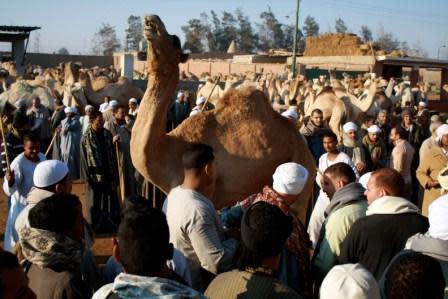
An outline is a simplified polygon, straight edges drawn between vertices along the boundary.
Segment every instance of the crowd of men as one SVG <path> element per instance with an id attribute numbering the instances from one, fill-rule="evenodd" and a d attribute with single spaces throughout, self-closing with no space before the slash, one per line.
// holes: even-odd
<path id="1" fill-rule="evenodd" d="M 361 123 L 347 122 L 343 125 L 343 136 L 336 136 L 323 121 L 323 112 L 316 108 L 302 125 L 300 131 L 316 161 L 317 176 L 311 178 L 308 170 L 296 162 L 287 162 L 278 166 L 272 176 L 272 184 L 230 207 L 217 211 L 211 199 L 217 176 L 214 149 L 207 144 L 194 144 L 182 154 L 184 178 L 181 184 L 170 191 L 160 211 L 143 195 L 144 179 L 131 165 L 130 142 L 133 123 L 138 115 L 139 101 L 131 98 L 127 108 L 107 96 L 99 109 L 88 106 L 81 112 L 58 101 L 53 114 L 35 98 L 29 110 L 25 101 L 18 101 L 12 124 L 2 144 L 1 158 L 4 176 L 3 190 L 8 197 L 8 216 L 4 239 L 4 251 L 0 251 L 0 298 L 324 298 L 448 298 L 448 164 L 448 126 L 441 115 L 429 112 L 425 101 L 392 112 L 381 110 L 376 117 L 367 116 Z M 193 93 L 179 91 L 169 110 L 167 126 L 168 132 L 186 119 L 213 107 L 201 96 L 191 106 Z M 114 233 L 112 255 L 101 268 L 96 264 L 92 250 L 95 234 Z M 316 181 L 309 217 L 304 223 L 295 216 L 292 207 L 301 194 L 308 179 Z M 72 192 L 72 181 L 85 181 L 87 188 L 86 201 L 82 203 Z M 281 114 L 295 124 L 298 117 L 296 110 L 287 110 Z"/>

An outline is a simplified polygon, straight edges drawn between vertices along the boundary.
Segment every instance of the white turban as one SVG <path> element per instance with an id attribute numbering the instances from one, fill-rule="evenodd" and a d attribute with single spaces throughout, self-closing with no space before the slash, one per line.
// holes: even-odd
<path id="1" fill-rule="evenodd" d="M 47 160 L 38 164 L 35 169 L 33 176 L 33 182 L 35 186 L 39 188 L 43 188 L 51 186 L 59 182 L 67 176 L 69 170 L 66 164 L 58 160 Z"/>
<path id="2" fill-rule="evenodd" d="M 343 265 L 334 266 L 329 272 L 322 283 L 320 291 L 320 299 L 381 299 L 380 290 L 377 282 L 371 273 L 359 264 L 347 264 Z"/>
<path id="3" fill-rule="evenodd" d="M 428 233 L 431 237 L 448 241 L 448 217 L 447 219 L 448 211 L 448 200 L 445 195 L 434 201 L 429 205 L 428 216 L 429 222 L 429 226 Z"/>
<path id="4" fill-rule="evenodd" d="M 95 108 L 91 105 L 86 105 L 84 109 L 86 111 L 92 110 Z"/>
<path id="5" fill-rule="evenodd" d="M 426 107 L 429 105 L 425 102 L 424 101 L 420 101 L 419 104 L 419 106 Z"/>
<path id="6" fill-rule="evenodd" d="M 298 113 L 296 111 L 288 109 L 289 110 L 287 110 L 280 114 L 285 118 L 297 120 L 298 118 Z"/>
<path id="7" fill-rule="evenodd" d="M 189 115 L 190 116 L 192 116 L 200 113 L 201 111 L 195 107 L 196 108 L 193 108 Z"/>
<path id="8" fill-rule="evenodd" d="M 129 103 L 139 104 L 138 103 L 137 99 L 133 98 L 132 98 L 129 100 Z"/>
<path id="9" fill-rule="evenodd" d="M 368 133 L 380 133 L 382 130 L 376 125 L 372 125 L 367 129 Z"/>
<path id="10" fill-rule="evenodd" d="M 367 185 L 370 178 L 372 174 L 372 172 L 367 172 L 369 173 L 366 173 L 360 177 L 358 181 L 364 188 L 365 189 L 367 189 Z"/>
<path id="11" fill-rule="evenodd" d="M 348 122 L 343 125 L 343 130 L 345 133 L 349 133 L 352 129 L 353 130 L 357 131 L 358 129 L 357 125 L 355 123 L 351 122 Z"/>
<path id="12" fill-rule="evenodd" d="M 206 102 L 206 98 L 203 96 L 199 96 L 201 97 L 198 97 L 196 101 L 196 105 L 200 105 Z"/>
<path id="13" fill-rule="evenodd" d="M 445 124 L 441 125 L 438 129 L 437 127 L 436 134 L 436 139 L 439 143 L 441 140 L 441 139 L 443 136 L 448 134 L 448 124 Z"/>
<path id="14" fill-rule="evenodd" d="M 279 165 L 273 175 L 273 188 L 275 191 L 283 194 L 294 195 L 301 193 L 308 179 L 308 172 L 306 168 L 299 164 L 294 162 L 290 162 Z"/>
<path id="15" fill-rule="evenodd" d="M 64 110 L 64 111 L 66 114 L 71 113 L 76 113 L 74 109 L 75 108 L 70 107 L 66 107 Z"/>
<path id="16" fill-rule="evenodd" d="M 177 97 L 179 100 L 182 96 L 183 97 L 184 94 L 182 92 L 178 92 Z"/>
<path id="17" fill-rule="evenodd" d="M 119 105 L 118 101 L 117 100 L 113 100 L 109 102 L 109 107 L 115 107 Z"/>
<path id="18" fill-rule="evenodd" d="M 21 99 L 15 102 L 15 106 L 16 108 L 20 108 L 24 106 L 27 106 L 27 100 L 25 99 Z"/>

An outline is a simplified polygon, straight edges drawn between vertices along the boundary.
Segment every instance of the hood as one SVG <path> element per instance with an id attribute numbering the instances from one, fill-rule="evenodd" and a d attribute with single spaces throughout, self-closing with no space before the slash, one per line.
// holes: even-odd
<path id="1" fill-rule="evenodd" d="M 28 194 L 27 199 L 27 203 L 31 205 L 35 205 L 42 200 L 49 197 L 53 195 L 55 193 L 35 187 L 34 186 Z"/>
<path id="2" fill-rule="evenodd" d="M 431 257 L 448 262 L 448 240 L 444 240 L 431 237 L 427 234 L 419 234 L 421 233 L 415 235 L 408 239 L 405 249 L 410 249 L 414 251 L 420 252 Z"/>
<path id="3" fill-rule="evenodd" d="M 325 214 L 327 217 L 332 213 L 343 207 L 355 202 L 362 201 L 366 201 L 366 197 L 364 195 L 365 190 L 361 184 L 356 182 L 348 184 L 339 190 L 335 192 L 331 200 L 329 205 L 325 211 Z"/>
<path id="4" fill-rule="evenodd" d="M 190 288 L 175 281 L 163 278 L 155 277 L 147 277 L 122 273 L 115 279 L 113 286 L 113 292 L 117 294 L 121 298 L 140 298 L 144 299 L 149 298 L 168 298 L 172 299 L 189 298 L 206 298 L 198 292 Z"/>
<path id="5" fill-rule="evenodd" d="M 385 196 L 376 200 L 370 204 L 366 212 L 366 216 L 377 214 L 395 214 L 416 213 L 420 213 L 419 208 L 406 199 L 401 197 L 389 196 Z"/>

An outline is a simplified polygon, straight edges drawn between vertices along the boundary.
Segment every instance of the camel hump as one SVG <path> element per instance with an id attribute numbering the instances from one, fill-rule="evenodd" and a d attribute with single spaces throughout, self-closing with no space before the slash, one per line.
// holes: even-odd
<path id="1" fill-rule="evenodd" d="M 233 113 L 249 115 L 254 116 L 254 115 L 264 117 L 270 113 L 274 112 L 265 94 L 261 91 L 252 86 L 249 86 L 238 89 L 231 89 L 226 92 L 223 97 L 217 104 L 216 109 L 216 114 L 225 113 Z"/>

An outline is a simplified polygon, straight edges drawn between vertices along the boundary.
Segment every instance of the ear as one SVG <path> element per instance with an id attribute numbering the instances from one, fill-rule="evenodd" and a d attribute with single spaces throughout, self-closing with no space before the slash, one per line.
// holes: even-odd
<path id="1" fill-rule="evenodd" d="M 174 249 L 174 247 L 172 243 L 169 243 L 168 245 L 167 256 L 167 260 L 169 260 L 173 259 Z"/>
<path id="2" fill-rule="evenodd" d="M 382 188 L 379 193 L 381 197 L 388 196 L 389 195 L 387 191 L 383 188 Z"/>
<path id="3" fill-rule="evenodd" d="M 113 238 L 112 240 L 113 244 L 112 255 L 115 259 L 117 262 L 121 262 L 120 251 L 119 244 L 117 238 Z"/>
<path id="4" fill-rule="evenodd" d="M 62 184 L 56 184 L 54 191 L 55 189 L 55 193 L 60 193 L 65 191 L 65 190 Z"/>
<path id="5" fill-rule="evenodd" d="M 342 180 L 338 180 L 336 184 L 336 186 L 338 190 L 344 187 L 344 182 Z"/>
<path id="6" fill-rule="evenodd" d="M 207 163 L 204 167 L 204 173 L 209 176 L 211 175 L 212 167 L 212 162 Z"/>

